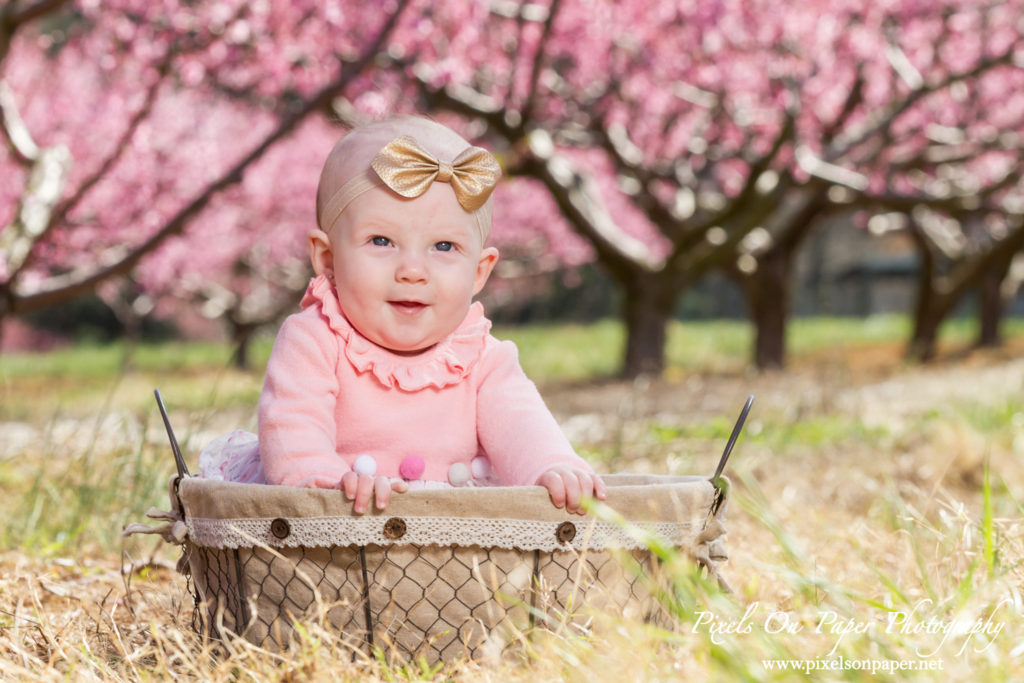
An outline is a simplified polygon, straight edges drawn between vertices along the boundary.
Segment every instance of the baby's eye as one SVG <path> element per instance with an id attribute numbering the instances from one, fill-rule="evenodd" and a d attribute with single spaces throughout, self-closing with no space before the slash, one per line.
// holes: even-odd
<path id="1" fill-rule="evenodd" d="M 441 241 L 436 244 L 435 247 L 438 251 L 447 252 L 453 251 L 455 249 L 455 245 L 451 242 L 447 241 Z"/>
<path id="2" fill-rule="evenodd" d="M 391 245 L 391 240 L 386 237 L 377 235 L 379 236 L 375 236 L 371 239 L 371 243 L 375 246 L 379 246 L 383 247 Z"/>

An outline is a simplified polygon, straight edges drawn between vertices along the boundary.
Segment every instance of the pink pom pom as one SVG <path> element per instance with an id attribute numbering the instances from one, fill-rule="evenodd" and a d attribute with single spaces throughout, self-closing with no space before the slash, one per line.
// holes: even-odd
<path id="1" fill-rule="evenodd" d="M 425 468 L 425 464 L 422 458 L 416 455 L 409 455 L 402 460 L 399 467 L 399 473 L 402 478 L 408 480 L 418 480 L 422 475 Z"/>

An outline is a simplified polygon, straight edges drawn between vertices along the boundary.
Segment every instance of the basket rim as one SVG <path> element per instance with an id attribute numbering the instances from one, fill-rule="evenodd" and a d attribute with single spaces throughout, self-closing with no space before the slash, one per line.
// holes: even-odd
<path id="1" fill-rule="evenodd" d="M 525 550 L 600 550 L 611 547 L 634 549 L 657 543 L 690 548 L 710 541 L 725 532 L 720 523 L 726 509 L 724 504 L 712 512 L 719 491 L 706 477 L 620 474 L 604 476 L 608 491 L 607 500 L 588 515 L 573 514 L 552 505 L 545 488 L 536 486 L 416 490 L 393 496 L 388 508 L 356 515 L 341 491 L 223 482 L 191 477 L 181 478 L 178 488 L 191 543 L 208 547 L 317 547 L 337 545 L 439 545 L 504 547 Z"/>

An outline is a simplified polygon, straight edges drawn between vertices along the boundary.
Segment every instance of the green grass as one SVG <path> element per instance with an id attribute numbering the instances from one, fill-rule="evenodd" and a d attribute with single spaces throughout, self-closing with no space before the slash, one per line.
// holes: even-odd
<path id="1" fill-rule="evenodd" d="M 174 407 L 195 410 L 255 405 L 262 379 L 262 369 L 271 349 L 270 339 L 253 344 L 252 371 L 237 371 L 232 364 L 232 349 L 226 344 L 191 342 L 129 345 L 117 343 L 100 346 L 89 345 L 64 348 L 46 353 L 0 353 L 0 420 L 26 420 L 49 414 L 83 415 L 94 411 L 96 405 L 135 411 L 148 409 L 153 403 L 152 390 L 158 387 Z"/>
<path id="2" fill-rule="evenodd" d="M 497 338 L 512 340 L 518 347 L 520 361 L 528 375 L 539 381 L 555 381 L 578 380 L 611 375 L 617 371 L 625 338 L 621 326 L 616 321 L 605 320 L 585 325 L 541 325 L 496 328 L 493 333 Z"/>
<path id="3" fill-rule="evenodd" d="M 987 435 L 992 434 L 997 434 L 1005 430 L 1007 425 L 1013 425 L 1019 427 L 1024 427 L 1024 406 L 1014 400 L 1008 400 L 985 406 L 979 406 L 972 404 L 963 404 L 960 409 L 971 425 L 980 432 Z"/>
<path id="4" fill-rule="evenodd" d="M 134 372 L 159 374 L 205 372 L 230 365 L 232 350 L 227 344 L 207 342 L 182 342 L 176 343 L 126 345 L 122 343 L 75 346 L 45 353 L 0 353 L 0 382 L 20 377 L 109 379 L 127 367 Z M 603 320 L 587 324 L 549 324 L 494 328 L 495 336 L 516 342 L 525 370 L 539 381 L 572 381 L 612 375 L 619 369 L 625 342 L 625 330 L 618 320 Z M 753 333 L 748 322 L 741 320 L 713 320 L 709 321 L 674 321 L 669 325 L 666 357 L 667 367 L 689 370 L 735 369 L 749 362 Z M 910 323 L 905 315 L 880 315 L 864 319 L 850 318 L 794 318 L 787 337 L 790 352 L 796 355 L 884 343 L 902 343 L 909 337 Z M 950 345 L 969 344 L 974 333 L 973 320 L 957 318 L 945 324 L 939 343 Z M 251 366 L 259 373 L 270 352 L 273 338 L 264 335 L 252 345 Z M 1007 337 L 1024 336 L 1024 319 L 1008 318 L 1004 330 Z"/>
<path id="5" fill-rule="evenodd" d="M 866 425 L 859 419 L 843 415 L 811 416 L 798 420 L 787 420 L 779 416 L 772 416 L 767 429 L 762 421 L 751 429 L 747 429 L 743 436 L 744 442 L 776 450 L 797 446 L 817 448 L 855 442 L 865 445 L 876 445 L 889 434 L 885 428 Z M 697 441 L 712 444 L 726 442 L 734 426 L 733 419 L 725 417 L 715 417 L 698 423 L 666 424 L 655 422 L 650 425 L 651 433 L 658 442 L 669 444 L 675 441 Z"/>
<path id="6" fill-rule="evenodd" d="M 790 324 L 788 338 L 793 352 L 814 351 L 836 345 L 852 345 L 903 341 L 909 338 L 911 327 L 909 318 L 902 315 L 876 315 L 866 318 L 796 318 Z"/>
<path id="7" fill-rule="evenodd" d="M 158 450 L 140 447 L 136 452 L 83 452 L 52 474 L 41 472 L 17 474 L 0 484 L 0 492 L 14 503 L 3 506 L 7 522 L 0 531 L 0 547 L 23 549 L 43 557 L 79 552 L 100 546 L 113 547 L 122 526 L 130 519 L 143 522 L 145 510 L 154 502 L 164 503 L 168 473 L 172 471 L 171 460 Z"/>
<path id="8" fill-rule="evenodd" d="M 519 349 L 520 359 L 527 374 L 542 381 L 577 381 L 613 376 L 619 371 L 625 347 L 625 329 L 618 320 L 602 320 L 585 325 L 535 325 L 519 327 L 501 327 L 494 330 L 495 337 L 513 340 Z M 748 325 L 741 321 L 716 321 L 684 322 L 675 321 L 670 324 L 667 336 L 666 367 L 690 370 L 701 369 L 714 371 L 739 367 L 746 362 L 752 337 Z"/>
<path id="9" fill-rule="evenodd" d="M 126 369 L 136 372 L 171 372 L 208 371 L 212 368 L 227 366 L 231 362 L 232 350 L 227 344 L 211 342 L 182 342 L 131 344 L 119 342 L 103 345 L 86 344 L 63 348 L 45 353 L 0 353 L 0 378 L 33 377 L 50 377 L 111 378 Z M 265 363 L 270 351 L 271 340 L 261 339 L 254 344 L 252 364 L 258 366 Z"/>
<path id="10" fill-rule="evenodd" d="M 604 320 L 585 325 L 541 325 L 495 328 L 494 335 L 514 341 L 520 349 L 520 359 L 528 374 L 542 381 L 573 381 L 613 375 L 619 370 L 625 346 L 625 329 L 618 320 Z M 752 356 L 753 330 L 745 320 L 704 320 L 700 321 L 673 321 L 667 330 L 666 365 L 669 371 L 736 371 L 748 365 Z M 791 356 L 829 352 L 835 354 L 881 344 L 904 345 L 912 327 L 906 315 L 889 314 L 861 318 L 837 318 L 831 317 L 793 318 L 788 329 L 787 346 Z M 939 339 L 941 348 L 969 347 L 975 334 L 975 322 L 967 318 L 953 318 L 943 326 Z M 1010 318 L 1005 321 L 1003 331 L 1006 338 L 1024 338 L 1024 318 Z"/>

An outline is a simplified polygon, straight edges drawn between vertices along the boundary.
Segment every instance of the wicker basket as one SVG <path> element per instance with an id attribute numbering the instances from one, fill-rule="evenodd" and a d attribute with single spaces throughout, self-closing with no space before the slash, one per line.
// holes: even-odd
<path id="1" fill-rule="evenodd" d="M 725 557 L 722 546 L 724 499 L 706 478 L 609 475 L 607 506 L 630 520 L 628 524 L 569 514 L 553 507 L 542 487 L 504 487 L 414 491 L 394 496 L 386 511 L 355 516 L 341 492 L 218 482 L 191 477 L 175 478 L 171 502 L 178 507 L 177 540 L 182 540 L 196 600 L 195 625 L 213 636 L 231 632 L 263 646 L 287 648 L 298 623 L 325 615 L 328 625 L 355 648 L 374 648 L 433 661 L 498 654 L 518 634 L 549 618 L 583 620 L 589 610 L 610 610 L 636 618 L 659 619 L 661 608 L 650 589 L 657 561 L 643 541 L 650 533 L 688 554 L 718 579 L 717 563 Z"/>

